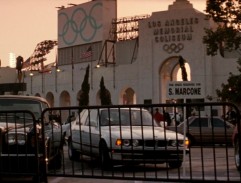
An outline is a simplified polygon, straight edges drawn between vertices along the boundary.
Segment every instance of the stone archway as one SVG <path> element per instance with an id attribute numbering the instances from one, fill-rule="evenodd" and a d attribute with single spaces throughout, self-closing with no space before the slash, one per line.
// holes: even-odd
<path id="1" fill-rule="evenodd" d="M 123 90 L 122 91 L 120 95 L 120 104 L 128 105 L 135 104 L 136 104 L 136 95 L 135 91 L 131 88 L 127 88 Z"/>
<path id="2" fill-rule="evenodd" d="M 67 107 L 71 105 L 70 99 L 70 95 L 67 91 L 63 91 L 62 93 L 61 91 L 60 97 L 60 101 L 59 99 L 60 103 L 60 105 L 59 103 L 60 107 Z"/>
<path id="3" fill-rule="evenodd" d="M 50 105 L 50 107 L 54 107 L 54 96 L 52 92 L 48 92 L 46 95 L 46 99 Z"/>
<path id="4" fill-rule="evenodd" d="M 159 93 L 161 103 L 167 103 L 168 101 L 168 99 L 166 97 L 166 87 L 168 82 L 171 81 L 182 81 L 181 76 L 180 68 L 179 63 L 179 56 L 173 56 L 175 57 L 171 57 L 165 60 L 162 64 L 159 71 L 159 87 L 160 95 Z M 185 65 L 188 75 L 188 79 L 190 82 L 191 78 L 191 72 L 190 67 L 187 61 L 186 61 Z"/>
<path id="5" fill-rule="evenodd" d="M 61 107 L 67 107 L 71 106 L 70 94 L 66 91 L 62 91 L 64 92 L 61 92 L 60 96 L 59 105 Z M 67 120 L 68 116 L 69 115 L 67 110 L 63 110 L 62 112 L 61 110 L 61 118 L 62 122 L 65 122 Z"/>

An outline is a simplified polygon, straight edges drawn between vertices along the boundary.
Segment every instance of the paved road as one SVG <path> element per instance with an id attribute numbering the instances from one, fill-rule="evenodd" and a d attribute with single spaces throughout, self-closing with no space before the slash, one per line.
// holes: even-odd
<path id="1" fill-rule="evenodd" d="M 86 161 L 70 161 L 66 155 L 66 150 L 65 153 L 64 169 L 59 170 L 55 172 L 49 173 L 53 176 L 48 176 L 48 182 L 51 183 L 143 183 L 150 183 L 150 181 L 143 181 L 126 180 L 122 180 L 121 176 L 130 178 L 132 177 L 143 178 L 143 180 L 146 178 L 161 178 L 169 180 L 173 178 L 190 180 L 190 178 L 200 180 L 228 180 L 241 181 L 241 174 L 237 170 L 234 163 L 233 148 L 216 147 L 215 149 L 211 148 L 192 148 L 190 152 L 185 159 L 185 162 L 180 170 L 178 169 L 167 169 L 165 164 L 156 165 L 124 166 L 115 166 L 112 170 L 103 172 L 98 166 L 95 161 L 91 161 L 87 159 Z M 71 175 L 80 176 L 85 176 L 92 177 L 96 176 L 96 179 L 90 178 L 72 178 Z M 61 177 L 61 174 L 65 176 L 67 177 Z M 99 178 L 103 176 L 103 179 Z M 110 179 L 106 178 L 110 177 Z"/>
<path id="2" fill-rule="evenodd" d="M 50 181 L 47 183 L 152 183 L 149 181 L 134 181 L 126 180 L 106 179 L 98 179 L 82 178 L 67 178 L 59 177 L 55 178 L 51 177 L 47 180 Z"/>
<path id="3" fill-rule="evenodd" d="M 110 183 L 114 182 L 121 183 L 138 183 L 143 181 L 117 180 L 117 179 L 121 179 L 122 175 L 126 177 L 143 177 L 144 181 L 145 177 L 150 178 L 161 178 L 165 179 L 176 178 L 190 179 L 191 177 L 195 179 L 204 180 L 206 179 L 215 180 L 215 176 L 219 180 L 241 180 L 239 172 L 237 171 L 234 163 L 233 148 L 231 147 L 226 150 L 225 146 L 221 147 L 217 146 L 216 148 L 192 148 L 190 154 L 187 155 L 185 162 L 180 170 L 176 169 L 167 169 L 165 164 L 156 165 L 134 166 L 113 167 L 113 169 L 109 171 L 102 172 L 100 168 L 96 164 L 89 160 L 76 162 L 76 161 L 73 162 L 68 159 L 66 152 L 67 149 L 65 149 L 65 169 L 61 171 L 57 172 L 53 177 L 49 177 L 49 183 L 67 183 L 68 181 L 72 183 L 82 182 L 87 183 L 91 183 L 95 182 L 102 183 Z M 75 175 L 95 176 L 99 177 L 104 175 L 103 179 L 77 178 L 68 178 L 58 177 L 58 173 L 60 174 L 63 173 L 67 176 L 71 176 L 72 172 Z M 105 179 L 110 176 L 115 179 Z"/>

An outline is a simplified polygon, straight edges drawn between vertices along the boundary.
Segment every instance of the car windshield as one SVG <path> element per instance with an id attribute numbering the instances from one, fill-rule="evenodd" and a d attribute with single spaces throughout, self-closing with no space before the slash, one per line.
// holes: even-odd
<path id="1" fill-rule="evenodd" d="M 7 98 L 9 99 L 0 99 L 0 111 L 11 111 L 26 110 L 31 111 L 34 115 L 36 119 L 40 118 L 41 116 L 41 102 L 33 100 L 15 99 L 11 99 Z M 31 118 L 31 115 L 26 113 L 22 114 L 19 113 L 18 116 L 19 117 L 23 116 L 27 118 L 27 117 Z M 25 114 L 25 116 L 23 115 Z"/>
<path id="2" fill-rule="evenodd" d="M 105 110 L 101 110 L 100 117 L 100 122 L 101 126 L 120 126 L 118 125 L 125 126 L 156 126 L 156 124 L 154 120 L 152 120 L 152 116 L 151 115 L 148 111 L 144 110 L 122 109 L 107 109 Z"/>

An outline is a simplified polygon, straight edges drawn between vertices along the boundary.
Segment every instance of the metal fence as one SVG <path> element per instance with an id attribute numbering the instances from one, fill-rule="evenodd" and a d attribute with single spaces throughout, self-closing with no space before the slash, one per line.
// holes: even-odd
<path id="1" fill-rule="evenodd" d="M 46 182 L 46 173 L 44 157 L 44 149 L 45 143 L 42 137 L 38 136 L 39 132 L 38 126 L 40 126 L 33 113 L 29 111 L 23 110 L 16 111 L 0 111 L 0 182 L 10 181 L 15 177 L 15 181 L 22 177 L 25 180 L 32 180 L 35 182 L 39 182 L 40 178 Z M 32 179 L 28 179 L 29 176 Z"/>
<path id="2" fill-rule="evenodd" d="M 81 107 L 66 107 L 50 108 L 43 111 L 41 119 L 33 126 L 40 126 L 41 128 L 33 127 L 34 138 L 26 137 L 35 149 L 36 161 L 30 165 L 40 165 L 39 158 L 40 154 L 45 161 L 45 167 L 40 168 L 36 166 L 33 174 L 40 177 L 52 176 L 111 179 L 178 182 L 241 182 L 240 166 L 240 113 L 237 107 L 230 103 L 196 103 L 178 104 L 174 103 L 172 104 L 132 105 L 95 106 Z M 6 155 L 8 157 L 12 156 L 10 152 L 3 149 L 10 148 L 10 144 L 4 148 L 3 144 L 6 140 L 6 131 L 10 131 L 10 124 L 15 125 L 13 132 L 17 130 L 15 121 L 11 121 L 7 116 L 14 112 L 4 112 L 0 117 L 5 116 L 1 122 L 7 127 L 5 131 L 1 130 L 1 151 L 0 158 Z M 18 158 L 30 154 L 27 150 L 25 155 L 16 148 L 16 162 L 20 162 Z M 21 137 L 13 136 L 16 138 L 7 138 L 9 143 L 14 142 L 23 143 Z M 15 176 L 23 164 L 19 163 L 17 170 L 13 170 L 11 175 Z M 0 176 L 4 175 L 4 171 L 5 167 L 1 164 Z M 58 142 L 63 142 L 63 145 L 55 146 Z M 42 137 L 41 143 L 37 140 Z M 161 114 L 155 114 L 158 110 Z M 232 107 L 233 113 L 229 112 Z M 45 178 L 41 181 L 47 182 Z M 23 125 L 25 129 L 28 125 Z M 61 133 L 61 139 L 58 138 Z M 27 172 L 26 175 L 32 175 Z M 41 182 L 40 178 L 36 180 Z M 10 163 L 9 167 L 14 163 Z"/>
<path id="3" fill-rule="evenodd" d="M 239 140 L 236 144 L 236 154 L 233 144 L 232 136 L 237 124 L 239 127 L 240 115 L 238 108 L 232 104 L 228 103 L 190 103 L 188 104 L 163 104 L 143 105 L 113 106 L 94 106 L 83 108 L 76 107 L 60 108 L 53 108 L 45 111 L 56 115 L 57 121 L 61 121 L 61 130 L 65 139 L 65 144 L 63 148 L 62 163 L 61 169 L 49 169 L 47 175 L 50 176 L 81 177 L 114 179 L 144 180 L 155 181 L 190 182 L 196 181 L 231 182 L 241 182 L 241 175 L 237 168 L 239 161 Z M 230 107 L 234 112 L 233 119 L 229 119 L 227 115 Z M 156 118 L 156 108 L 163 115 Z M 162 121 L 157 122 L 161 118 Z"/>

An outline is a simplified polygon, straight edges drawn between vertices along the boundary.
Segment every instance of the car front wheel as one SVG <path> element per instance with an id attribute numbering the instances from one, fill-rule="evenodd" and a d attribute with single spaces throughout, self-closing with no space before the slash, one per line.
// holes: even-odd
<path id="1" fill-rule="evenodd" d="M 112 165 L 109 155 L 107 145 L 104 143 L 103 142 L 100 146 L 99 153 L 100 153 L 99 158 L 101 169 L 106 170 L 110 169 L 112 166 Z"/>
<path id="2" fill-rule="evenodd" d="M 74 149 L 73 148 L 71 140 L 69 140 L 68 145 L 68 155 L 70 160 L 79 160 L 80 158 L 80 153 L 78 152 Z"/>
<path id="3" fill-rule="evenodd" d="M 234 153 L 235 163 L 237 170 L 240 171 L 241 170 L 240 161 L 240 155 L 239 157 L 240 153 L 239 147 L 240 145 L 239 144 L 239 140 L 237 140 L 235 144 L 235 149 Z"/>
<path id="4" fill-rule="evenodd" d="M 55 149 L 56 154 L 54 158 L 49 162 L 49 167 L 47 168 L 52 169 L 60 169 L 62 164 L 63 152 L 63 147 L 62 147 L 58 149 L 56 147 L 56 151 Z"/>

